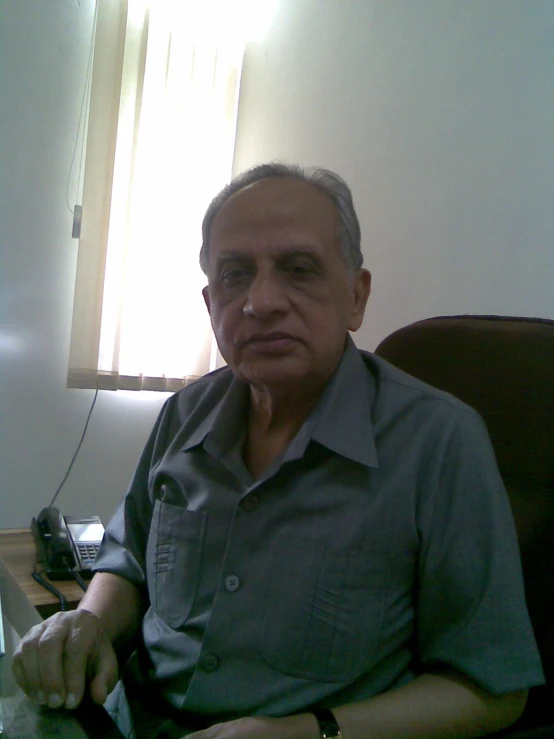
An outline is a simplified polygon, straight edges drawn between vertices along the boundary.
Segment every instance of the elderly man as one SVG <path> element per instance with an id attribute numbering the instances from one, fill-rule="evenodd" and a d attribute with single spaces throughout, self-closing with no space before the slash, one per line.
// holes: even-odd
<path id="1" fill-rule="evenodd" d="M 204 295 L 220 350 L 228 364 L 168 399 L 147 445 L 127 495 L 108 527 L 93 581 L 78 610 L 51 618 L 30 632 L 13 664 L 17 678 L 27 693 L 52 706 L 76 706 L 87 688 L 95 701 L 102 704 L 117 681 L 117 651 L 134 640 L 135 649 L 108 704 L 125 732 L 140 737 L 189 735 L 195 739 L 342 739 L 485 736 L 510 724 L 523 712 L 527 688 L 544 680 L 525 605 L 516 537 L 509 505 L 482 420 L 470 408 L 355 347 L 347 332 L 360 328 L 370 290 L 370 273 L 362 268 L 359 226 L 348 187 L 336 174 L 275 164 L 256 167 L 237 178 L 215 198 L 204 217 L 201 262 L 209 280 Z"/>

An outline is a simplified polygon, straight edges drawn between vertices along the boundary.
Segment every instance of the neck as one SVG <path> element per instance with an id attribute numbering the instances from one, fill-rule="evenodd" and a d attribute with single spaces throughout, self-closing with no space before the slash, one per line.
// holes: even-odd
<path id="1" fill-rule="evenodd" d="M 289 392 L 275 392 L 275 388 L 250 385 L 250 400 L 247 441 L 243 452 L 245 463 L 256 480 L 279 455 L 285 451 L 316 404 L 325 386 L 326 381 L 319 384 L 314 383 L 309 386 L 309 391 L 299 392 L 297 387 Z"/>
<path id="2" fill-rule="evenodd" d="M 324 385 L 320 387 L 311 387 L 309 393 L 301 392 L 296 389 L 289 392 L 275 392 L 266 387 L 250 387 L 250 408 L 249 419 L 251 428 L 257 428 L 259 432 L 269 435 L 276 434 L 288 436 L 291 441 L 316 404 L 323 390 Z"/>

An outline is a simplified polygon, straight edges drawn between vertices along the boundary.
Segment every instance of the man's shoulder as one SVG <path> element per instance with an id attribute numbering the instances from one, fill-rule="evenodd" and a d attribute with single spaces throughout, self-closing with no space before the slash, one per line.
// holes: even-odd
<path id="1" fill-rule="evenodd" d="M 203 422 L 219 405 L 227 393 L 235 377 L 230 369 L 226 366 L 201 377 L 175 393 L 166 402 L 162 411 L 164 431 L 171 436 L 176 434 L 185 424 L 190 429 Z"/>
<path id="2" fill-rule="evenodd" d="M 400 369 L 381 357 L 368 351 L 360 350 L 361 355 L 367 367 L 374 377 L 377 385 L 377 397 L 388 405 L 396 406 L 417 403 L 442 409 L 445 413 L 469 413 L 475 415 L 476 411 L 461 400 L 450 393 L 433 386 Z"/>
<path id="3" fill-rule="evenodd" d="M 195 408 L 199 406 L 206 406 L 214 407 L 220 402 L 227 392 L 234 378 L 233 374 L 229 367 L 225 366 L 209 373 L 195 380 L 187 386 L 176 392 L 172 399 L 174 404 L 180 409 L 185 410 Z"/>

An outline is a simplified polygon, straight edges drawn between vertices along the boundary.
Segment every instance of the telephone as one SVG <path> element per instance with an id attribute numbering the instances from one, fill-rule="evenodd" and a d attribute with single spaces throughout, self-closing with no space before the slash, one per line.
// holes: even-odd
<path id="1" fill-rule="evenodd" d="M 66 580 L 73 579 L 75 570 L 82 577 L 90 578 L 93 574 L 91 570 L 104 534 L 104 528 L 99 517 L 95 516 L 84 517 L 62 516 L 57 508 L 50 506 L 42 510 L 37 518 L 33 518 L 31 527 L 37 541 L 42 560 L 48 578 L 52 580 Z"/>

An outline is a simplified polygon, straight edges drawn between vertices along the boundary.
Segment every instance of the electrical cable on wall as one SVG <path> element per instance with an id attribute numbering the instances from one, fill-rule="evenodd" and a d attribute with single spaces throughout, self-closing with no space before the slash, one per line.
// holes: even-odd
<path id="1" fill-rule="evenodd" d="M 68 478 L 83 443 L 94 407 L 98 396 L 98 389 L 96 389 L 92 403 L 88 413 L 83 432 L 65 475 L 57 489 L 50 503 L 50 507 L 52 507 L 63 486 Z M 69 610 L 69 606 L 66 598 L 54 585 L 46 580 L 44 576 L 44 571 L 37 571 L 36 569 L 31 573 L 34 580 L 60 600 L 60 608 L 63 612 Z M 70 576 L 74 578 L 83 590 L 86 591 L 87 586 L 80 574 L 67 566 Z"/>
<path id="2" fill-rule="evenodd" d="M 94 47 L 94 41 L 96 29 L 98 12 L 98 0 L 95 0 L 88 59 L 86 76 L 82 95 L 80 112 L 71 165 L 69 172 L 66 190 L 66 203 L 71 213 L 75 216 L 75 213 L 70 204 L 69 197 L 69 193 L 74 165 L 75 165 L 78 144 L 82 128 L 83 132 L 81 138 L 81 151 L 77 187 L 76 200 L 78 198 L 84 162 L 85 148 L 85 122 L 87 115 L 87 108 L 86 103 L 90 96 L 90 88 L 92 73 L 92 67 Z M 58 487 L 50 504 L 52 506 L 68 477 L 84 440 L 92 412 L 96 402 L 98 394 L 98 388 L 94 396 L 80 441 L 71 461 L 67 471 L 62 481 Z M 73 236 L 78 237 L 74 228 Z M 80 210 L 79 212 L 79 231 L 80 229 Z M 81 207 L 75 205 L 76 209 Z"/>
<path id="3" fill-rule="evenodd" d="M 78 200 L 84 163 L 85 149 L 85 122 L 88 112 L 86 104 L 90 98 L 90 87 L 91 83 L 95 33 L 97 21 L 98 7 L 98 2 L 96 2 L 94 12 L 87 69 L 81 104 L 79 119 L 73 152 L 72 160 L 69 172 L 66 190 L 66 203 L 70 212 L 75 215 L 74 209 L 71 207 L 69 193 L 73 171 L 75 163 L 79 139 L 81 135 L 81 151 L 76 195 L 74 200 Z"/>
<path id="4" fill-rule="evenodd" d="M 86 75 L 83 87 L 79 117 L 71 163 L 68 175 L 65 197 L 67 207 L 74 217 L 72 237 L 80 238 L 80 229 L 82 206 L 77 204 L 72 208 L 70 202 L 70 192 L 80 139 L 81 145 L 74 203 L 79 200 L 82 183 L 82 178 L 86 147 L 86 122 L 88 115 L 88 106 L 90 99 L 90 92 L 94 51 L 94 42 L 97 24 L 98 8 L 98 0 L 95 1 L 94 7 Z M 98 389 L 96 389 L 80 440 L 66 472 L 50 503 L 50 507 L 52 507 L 69 476 L 84 441 L 92 413 L 98 397 Z M 61 610 L 65 612 L 69 608 L 67 600 L 57 588 L 45 579 L 44 572 L 35 570 L 32 574 L 33 579 L 59 599 Z M 78 572 L 72 572 L 68 566 L 72 576 L 84 591 L 88 587 Z"/>
<path id="5" fill-rule="evenodd" d="M 58 487 L 50 504 L 50 508 L 54 503 L 63 486 L 68 478 L 75 461 L 80 450 L 85 437 L 92 413 L 95 406 L 98 395 L 98 389 L 96 389 L 94 396 L 86 421 L 82 435 L 72 459 L 65 475 L 62 481 Z"/>

